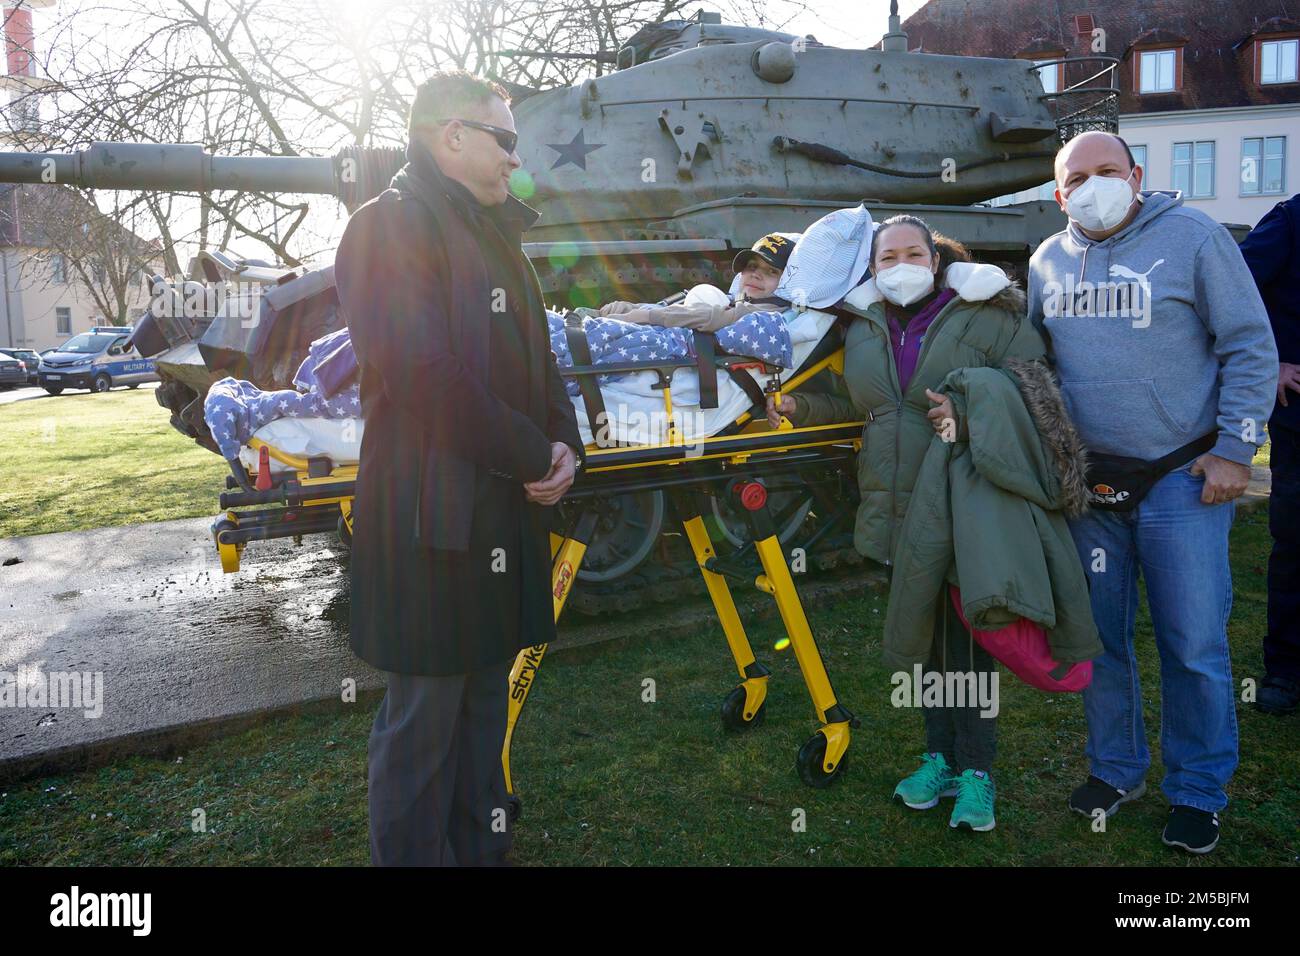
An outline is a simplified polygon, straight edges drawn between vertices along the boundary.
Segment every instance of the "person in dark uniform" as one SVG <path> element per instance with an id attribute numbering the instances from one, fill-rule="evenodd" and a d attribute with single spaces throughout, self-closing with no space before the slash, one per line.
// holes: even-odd
<path id="1" fill-rule="evenodd" d="M 520 165 L 508 95 L 494 83 L 459 72 L 441 72 L 420 85 L 409 115 L 407 161 L 387 190 L 354 212 L 334 261 L 338 294 L 361 370 L 360 391 L 365 423 L 355 497 L 351 574 L 351 646 L 357 655 L 388 674 L 387 692 L 374 721 L 369 744 L 370 854 L 375 865 L 505 864 L 511 843 L 501 754 L 506 726 L 508 672 L 518 649 L 554 640 L 548 532 L 550 511 L 572 483 L 582 449 L 575 418 L 550 351 L 541 287 L 521 248 L 521 235 L 538 215 L 509 194 L 509 178 Z"/>
<path id="2" fill-rule="evenodd" d="M 1276 403 L 1269 421 L 1271 487 L 1269 505 L 1269 528 L 1274 542 L 1268 565 L 1267 631 L 1263 643 L 1265 674 L 1256 699 L 1257 710 L 1276 715 L 1294 714 L 1300 704 L 1300 193 L 1278 204 L 1261 219 L 1239 246 L 1267 309 L 1279 356 L 1279 373 Z"/>

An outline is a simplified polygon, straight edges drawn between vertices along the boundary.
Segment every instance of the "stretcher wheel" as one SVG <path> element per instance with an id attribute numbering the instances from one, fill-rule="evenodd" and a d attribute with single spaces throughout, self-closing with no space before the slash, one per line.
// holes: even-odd
<path id="1" fill-rule="evenodd" d="M 223 573 L 233 573 L 239 570 L 241 545 L 222 543 L 219 536 L 223 530 L 233 530 L 237 528 L 237 524 L 233 521 L 224 518 L 217 521 L 213 527 L 214 538 L 216 542 Z"/>
<path id="2" fill-rule="evenodd" d="M 826 737 L 820 733 L 816 733 L 799 749 L 796 764 L 800 778 L 804 784 L 817 789 L 826 789 L 842 773 L 848 756 L 843 757 L 833 771 L 828 774 L 825 770 L 823 764 L 825 758 L 827 743 Z"/>
<path id="3" fill-rule="evenodd" d="M 344 546 L 351 548 L 352 542 L 352 532 L 345 517 L 341 515 L 338 520 L 337 530 L 339 539 Z"/>
<path id="4" fill-rule="evenodd" d="M 507 799 L 507 803 L 509 819 L 512 824 L 517 823 L 522 814 L 522 803 L 520 798 L 516 795 L 510 794 Z"/>
<path id="5" fill-rule="evenodd" d="M 745 687 L 741 685 L 736 687 L 725 697 L 721 707 L 721 715 L 724 726 L 730 730 L 743 730 L 759 725 L 765 720 L 765 713 L 766 700 L 761 703 L 757 711 L 750 720 L 746 720 L 744 710 L 747 697 Z"/>
<path id="6" fill-rule="evenodd" d="M 598 519 L 595 533 L 585 552 L 577 577 L 580 581 L 601 582 L 614 580 L 634 571 L 649 557 L 663 528 L 665 512 L 665 493 L 661 490 L 624 493 L 583 505 L 559 505 L 559 520 L 563 526 L 569 526 L 576 518 L 575 508 L 593 507 L 597 511 Z"/>

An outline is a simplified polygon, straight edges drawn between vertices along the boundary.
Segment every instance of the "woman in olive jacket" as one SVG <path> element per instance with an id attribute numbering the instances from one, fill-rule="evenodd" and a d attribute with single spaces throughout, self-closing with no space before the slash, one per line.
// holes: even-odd
<path id="1" fill-rule="evenodd" d="M 971 263 L 963 246 L 935 235 L 920 218 L 899 215 L 882 223 L 875 232 L 870 258 L 872 278 L 849 293 L 842 306 L 857 315 L 846 334 L 844 374 L 831 394 L 797 394 L 785 397 L 778 409 L 769 398 L 769 418 L 775 425 L 783 414 L 798 426 L 866 419 L 862 448 L 856 459 L 860 501 L 854 536 L 856 550 L 877 562 L 891 566 L 913 485 L 931 439 L 946 429 L 958 440 L 965 430 L 948 399 L 934 391 L 954 368 L 1000 366 L 1005 360 L 1044 358 L 1045 343 L 1028 320 L 1024 294 L 996 266 Z M 914 809 L 933 808 L 943 796 L 958 796 L 949 825 L 983 831 L 994 828 L 992 767 L 996 742 L 996 716 L 982 716 L 978 702 L 966 707 L 923 706 L 928 751 L 921 759 L 921 767 L 899 783 L 893 796 Z M 974 672 L 982 687 L 991 687 L 996 665 L 961 623 L 945 593 L 927 670 Z"/>

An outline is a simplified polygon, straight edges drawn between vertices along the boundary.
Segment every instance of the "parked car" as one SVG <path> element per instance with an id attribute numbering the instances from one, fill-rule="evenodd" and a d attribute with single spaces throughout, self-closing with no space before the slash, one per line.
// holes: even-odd
<path id="1" fill-rule="evenodd" d="M 6 350 L 0 350 L 0 389 L 6 390 L 27 384 L 27 374 L 24 362 Z"/>
<path id="2" fill-rule="evenodd" d="M 24 364 L 27 377 L 26 384 L 35 385 L 38 381 L 38 370 L 40 362 L 40 355 L 33 350 L 22 348 L 10 348 L 6 347 L 0 351 L 16 358 Z"/>
<path id="3" fill-rule="evenodd" d="M 130 343 L 132 327 L 107 326 L 95 328 L 75 336 L 42 357 L 38 371 L 39 385 L 52 395 L 58 395 L 66 388 L 83 388 L 103 393 L 118 384 L 134 388 L 141 383 L 159 381 L 154 360 L 142 358 Z"/>

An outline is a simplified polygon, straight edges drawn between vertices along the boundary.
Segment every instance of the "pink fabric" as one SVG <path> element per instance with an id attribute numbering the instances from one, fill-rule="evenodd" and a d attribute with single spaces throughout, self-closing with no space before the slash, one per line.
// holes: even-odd
<path id="1" fill-rule="evenodd" d="M 1073 663 L 1061 679 L 1055 679 L 1050 674 L 1060 666 L 1052 657 L 1046 632 L 1041 625 L 1022 618 L 1000 629 L 989 631 L 972 628 L 963 611 L 959 588 L 949 586 L 950 595 L 959 618 L 978 644 L 1027 684 L 1047 692 L 1080 692 L 1089 685 L 1092 675 L 1092 661 Z"/>

